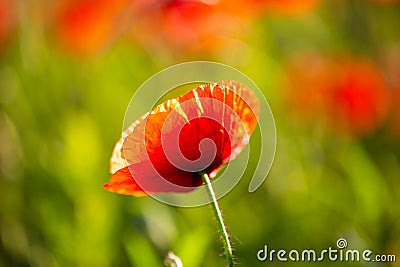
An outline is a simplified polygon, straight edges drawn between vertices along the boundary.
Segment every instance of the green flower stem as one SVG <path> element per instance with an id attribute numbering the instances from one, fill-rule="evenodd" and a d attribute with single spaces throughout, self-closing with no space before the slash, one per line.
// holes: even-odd
<path id="1" fill-rule="evenodd" d="M 230 242 L 228 233 L 226 229 L 218 203 L 208 174 L 204 172 L 200 172 L 200 174 L 204 183 L 209 197 L 211 201 L 212 208 L 216 219 L 217 221 L 218 230 L 221 236 L 227 261 L 228 261 L 229 267 L 233 267 L 234 263 L 232 247 Z"/>

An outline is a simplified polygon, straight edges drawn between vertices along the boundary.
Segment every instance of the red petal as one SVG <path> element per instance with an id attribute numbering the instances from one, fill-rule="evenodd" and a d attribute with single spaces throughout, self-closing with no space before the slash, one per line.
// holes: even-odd
<path id="1" fill-rule="evenodd" d="M 201 180 L 196 174 L 187 172 L 180 172 L 180 171 L 173 173 L 172 172 L 160 175 L 159 173 L 155 172 L 150 161 L 129 165 L 131 166 L 123 168 L 112 174 L 109 182 L 103 185 L 109 191 L 127 195 L 132 195 L 137 197 L 144 196 L 155 193 L 168 192 L 189 192 L 199 185 Z"/>
<path id="2" fill-rule="evenodd" d="M 138 186 L 133 178 L 130 173 L 128 167 L 126 167 L 119 170 L 113 174 L 112 175 L 109 182 L 103 185 L 104 188 L 111 192 L 115 192 L 121 194 L 132 195 L 137 197 L 142 196 L 146 196 L 147 194 Z"/>

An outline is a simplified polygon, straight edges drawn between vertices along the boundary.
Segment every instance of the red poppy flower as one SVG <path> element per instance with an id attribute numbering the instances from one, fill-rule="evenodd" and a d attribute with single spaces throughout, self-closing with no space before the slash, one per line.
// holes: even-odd
<path id="1" fill-rule="evenodd" d="M 15 5 L 13 1 L 9 0 L 0 0 L 0 51 L 7 42 L 15 25 L 16 16 Z"/>
<path id="2" fill-rule="evenodd" d="M 134 13 L 132 22 L 132 37 L 144 46 L 152 51 L 159 50 L 161 45 L 163 50 L 168 49 L 182 53 L 215 51 L 222 46 L 226 50 L 227 46 L 238 44 L 236 39 L 244 34 L 248 28 L 248 22 L 256 9 L 254 5 L 241 0 L 229 1 L 224 0 L 218 1 L 182 0 L 155 1 L 151 0 L 140 0 L 135 2 L 134 7 Z"/>
<path id="3" fill-rule="evenodd" d="M 341 63 L 337 75 L 333 84 L 332 101 L 330 116 L 334 123 L 343 129 L 359 136 L 370 133 L 376 129 L 384 120 L 388 114 L 389 106 L 389 92 L 381 71 L 370 62 L 349 60 Z"/>
<path id="4" fill-rule="evenodd" d="M 110 170 L 112 174 L 109 182 L 103 186 L 108 190 L 116 193 L 140 196 L 165 192 L 189 192 L 202 184 L 202 180 L 198 172 L 203 171 L 213 178 L 223 165 L 236 157 L 247 144 L 250 136 L 256 125 L 259 108 L 258 100 L 250 90 L 241 83 L 234 81 L 223 81 L 221 82 L 202 85 L 181 96 L 168 100 L 140 118 L 124 131 L 121 139 L 117 142 L 110 160 Z"/>
<path id="5" fill-rule="evenodd" d="M 356 136 L 361 136 L 371 133 L 379 127 L 387 116 L 389 107 L 389 95 L 387 86 L 381 72 L 373 63 L 363 60 L 352 58 L 335 60 L 316 55 L 308 55 L 297 58 L 287 69 L 290 90 L 287 95 L 290 106 L 295 108 L 297 115 L 304 114 L 313 121 L 317 118 L 326 123 L 332 128 L 339 132 Z M 306 61 L 307 68 L 303 68 Z"/>

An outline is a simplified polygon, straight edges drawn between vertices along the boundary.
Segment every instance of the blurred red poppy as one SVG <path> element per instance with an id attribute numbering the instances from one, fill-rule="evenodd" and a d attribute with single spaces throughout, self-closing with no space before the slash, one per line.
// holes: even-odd
<path id="1" fill-rule="evenodd" d="M 159 1 L 141 0 L 134 3 L 134 10 L 132 30 L 132 36 L 144 46 L 152 51 L 160 49 L 160 45 L 165 50 L 166 48 L 180 53 L 185 52 L 204 52 L 214 51 L 222 46 L 226 49 L 229 44 L 233 43 L 233 40 L 243 35 L 249 28 L 248 22 L 255 13 L 255 6 L 250 3 L 258 1 L 250 1 L 247 5 L 245 1 L 240 0 L 228 1 L 222 0 L 218 1 L 180 0 Z"/>
<path id="2" fill-rule="evenodd" d="M 126 8 L 128 0 L 119 0 L 115 1 L 107 0 L 65 0 L 60 6 L 60 11 L 56 20 L 56 28 L 57 34 L 62 45 L 68 50 L 79 55 L 92 55 L 102 51 L 119 33 L 120 29 L 118 23 L 124 7 Z"/>
<path id="3" fill-rule="evenodd" d="M 198 172 L 205 171 L 212 179 L 224 164 L 235 158 L 246 145 L 252 132 L 256 126 L 259 109 L 258 100 L 250 90 L 241 83 L 234 81 L 221 81 L 223 82 L 202 85 L 181 96 L 166 101 L 136 121 L 123 133 L 122 137 L 116 145 L 110 160 L 110 171 L 112 175 L 109 182 L 103 186 L 109 191 L 136 196 L 140 196 L 164 192 L 189 192 L 202 184 L 202 180 Z"/>
<path id="4" fill-rule="evenodd" d="M 13 1 L 9 0 L 0 0 L 0 51 L 1 51 L 9 39 L 16 22 L 16 15 L 15 4 Z"/>
<path id="5" fill-rule="evenodd" d="M 361 135 L 373 132 L 384 120 L 388 114 L 389 104 L 389 92 L 381 71 L 370 62 L 357 61 L 349 59 L 339 64 L 335 81 L 332 85 L 332 104 L 330 116 L 333 122 L 338 124 L 338 126 L 357 135 Z"/>
<path id="6" fill-rule="evenodd" d="M 309 55 L 309 56 L 297 58 L 287 69 L 287 73 L 289 89 L 287 96 L 290 105 L 295 108 L 296 113 L 305 115 L 313 120 L 317 118 L 327 124 L 338 132 L 349 134 L 353 136 L 361 136 L 371 133 L 379 127 L 387 116 L 389 107 L 389 92 L 382 74 L 380 70 L 372 63 L 368 61 L 353 58 L 333 60 L 317 55 Z"/>

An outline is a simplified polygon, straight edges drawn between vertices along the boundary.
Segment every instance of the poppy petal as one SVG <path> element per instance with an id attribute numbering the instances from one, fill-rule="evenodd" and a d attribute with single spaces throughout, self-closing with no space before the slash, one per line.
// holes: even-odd
<path id="1" fill-rule="evenodd" d="M 109 182 L 102 186 L 109 191 L 127 195 L 132 195 L 137 197 L 144 196 L 155 193 L 170 192 L 187 192 L 191 191 L 201 184 L 199 178 L 195 173 L 183 172 L 178 171 L 174 173 L 170 173 L 159 175 L 154 169 L 151 162 L 148 161 L 142 162 L 128 166 L 119 170 L 112 175 Z"/>
<path id="2" fill-rule="evenodd" d="M 142 190 L 137 184 L 133 178 L 128 167 L 126 167 L 117 171 L 113 174 L 112 175 L 109 182 L 103 185 L 104 188 L 111 192 L 113 192 L 121 194 L 132 195 L 137 197 L 141 196 L 145 196 L 148 194 Z"/>

